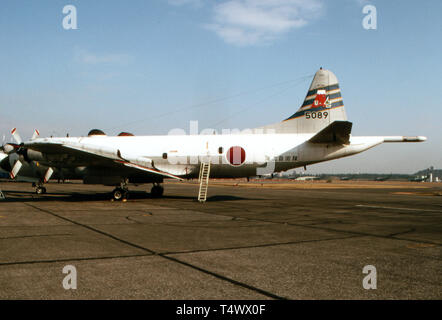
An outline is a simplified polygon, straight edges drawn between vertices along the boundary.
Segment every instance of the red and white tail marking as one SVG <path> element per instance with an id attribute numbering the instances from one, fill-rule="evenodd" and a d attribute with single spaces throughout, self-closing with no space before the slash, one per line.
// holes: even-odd
<path id="1" fill-rule="evenodd" d="M 327 99 L 326 90 L 318 90 L 312 107 L 314 108 L 319 107 L 327 107 L 327 103 L 328 103 Z"/>

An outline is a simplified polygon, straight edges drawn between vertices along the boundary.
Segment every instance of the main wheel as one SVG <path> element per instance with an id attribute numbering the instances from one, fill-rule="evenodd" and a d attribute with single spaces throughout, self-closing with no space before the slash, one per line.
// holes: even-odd
<path id="1" fill-rule="evenodd" d="M 157 198 L 162 196 L 164 192 L 164 188 L 160 186 L 156 185 L 154 185 L 151 190 L 151 196 Z"/>
<path id="2" fill-rule="evenodd" d="M 116 201 L 122 200 L 125 196 L 125 191 L 121 188 L 117 188 L 113 190 L 113 196 L 114 200 L 118 200 Z"/>

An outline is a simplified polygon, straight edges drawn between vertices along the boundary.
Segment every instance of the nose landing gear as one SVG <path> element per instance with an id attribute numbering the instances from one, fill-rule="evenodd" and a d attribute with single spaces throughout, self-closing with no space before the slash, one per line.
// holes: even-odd
<path id="1" fill-rule="evenodd" d="M 43 186 L 43 182 L 39 182 L 37 183 L 33 183 L 32 185 L 35 189 L 35 193 L 38 195 L 46 194 L 46 190 L 47 191 L 45 187 Z"/>
<path id="2" fill-rule="evenodd" d="M 46 188 L 42 186 L 38 186 L 36 189 L 36 191 L 35 191 L 37 195 L 45 194 L 47 190 L 46 189 Z"/>

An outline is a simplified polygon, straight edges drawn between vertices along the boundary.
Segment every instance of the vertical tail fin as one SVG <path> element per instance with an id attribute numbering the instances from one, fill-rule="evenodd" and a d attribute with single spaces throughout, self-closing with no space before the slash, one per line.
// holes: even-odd
<path id="1" fill-rule="evenodd" d="M 265 126 L 264 129 L 273 129 L 278 133 L 314 133 L 319 131 L 327 126 L 334 121 L 339 120 L 346 121 L 347 119 L 338 81 L 335 75 L 331 71 L 320 68 L 316 73 L 313 79 L 304 101 L 300 108 L 292 115 L 281 123 Z"/>

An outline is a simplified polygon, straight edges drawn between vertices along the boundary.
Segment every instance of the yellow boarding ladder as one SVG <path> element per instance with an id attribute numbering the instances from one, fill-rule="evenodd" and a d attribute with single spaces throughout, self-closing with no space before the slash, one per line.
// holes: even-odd
<path id="1" fill-rule="evenodd" d="M 210 161 L 208 162 L 201 162 L 200 170 L 199 175 L 200 189 L 199 187 L 198 201 L 201 202 L 205 202 L 207 198 L 207 193 L 209 181 L 210 169 Z"/>

